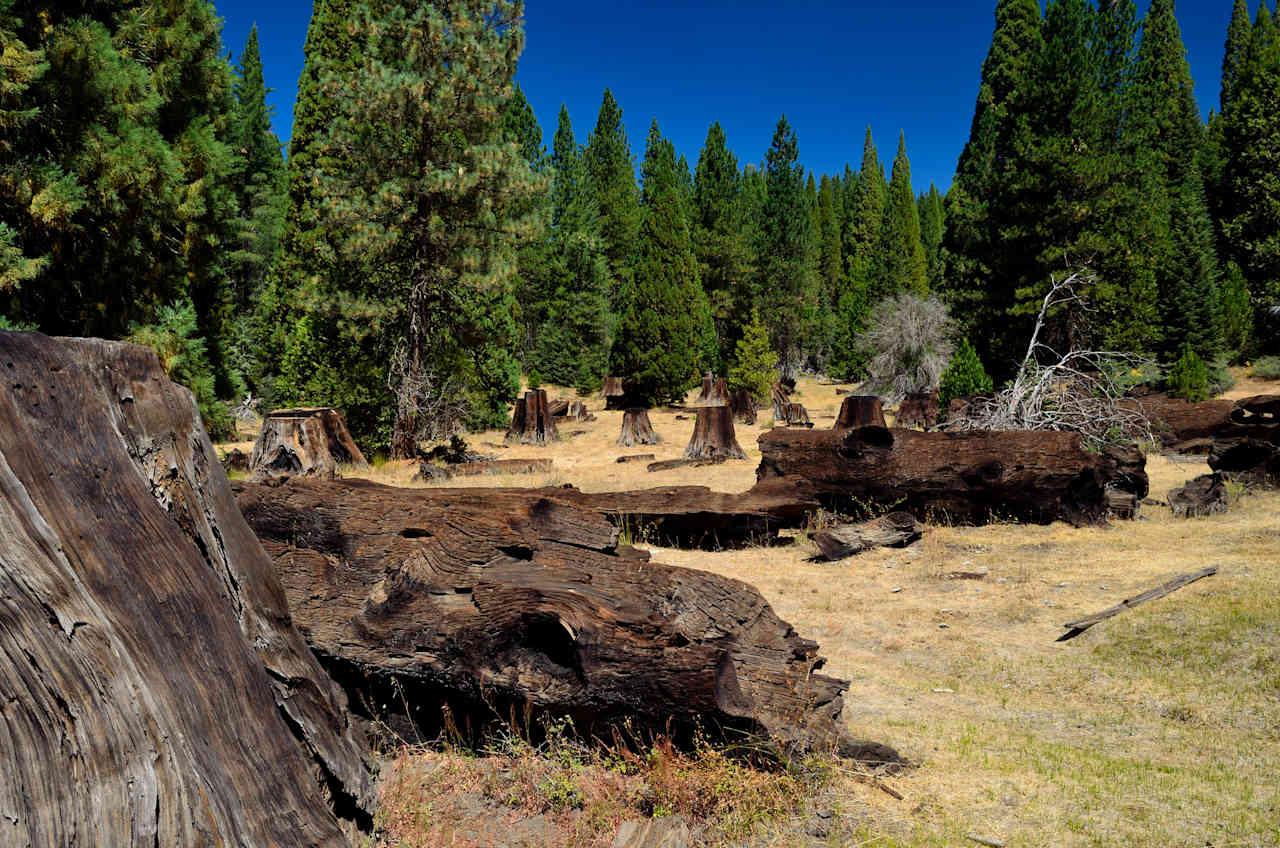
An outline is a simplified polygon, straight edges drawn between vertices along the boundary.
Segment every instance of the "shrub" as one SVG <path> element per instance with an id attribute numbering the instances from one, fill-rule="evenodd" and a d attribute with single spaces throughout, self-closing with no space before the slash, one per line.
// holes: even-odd
<path id="1" fill-rule="evenodd" d="M 1280 356 L 1268 356 L 1260 359 L 1254 362 L 1250 373 L 1252 377 L 1259 379 L 1276 380 L 1280 379 Z"/>
<path id="2" fill-rule="evenodd" d="M 758 310 L 753 310 L 751 323 L 744 328 L 743 336 L 737 343 L 734 362 L 728 374 L 728 387 L 731 393 L 746 389 L 757 399 L 762 400 L 769 397 L 773 384 L 777 378 L 778 356 L 769 339 L 768 333 L 759 316 Z"/>
<path id="3" fill-rule="evenodd" d="M 961 342 L 941 378 L 939 397 L 940 409 L 944 416 L 952 399 L 991 392 L 994 387 L 993 380 L 986 372 L 975 350 L 966 337 Z"/>
<path id="4" fill-rule="evenodd" d="M 1170 396 L 1183 398 L 1192 403 L 1209 399 L 1209 385 L 1210 379 L 1209 370 L 1188 343 L 1184 343 L 1180 358 L 1171 368 L 1166 379 Z"/>
<path id="5" fill-rule="evenodd" d="M 0 314 L 0 331 L 33 331 L 37 329 L 36 325 L 8 318 Z"/>
<path id="6" fill-rule="evenodd" d="M 869 357 L 868 367 L 870 388 L 894 403 L 910 393 L 929 391 L 938 386 L 954 349 L 950 340 L 954 327 L 947 306 L 935 297 L 923 297 L 903 292 L 880 301 L 872 311 L 867 330 L 858 336 L 858 345 Z"/>

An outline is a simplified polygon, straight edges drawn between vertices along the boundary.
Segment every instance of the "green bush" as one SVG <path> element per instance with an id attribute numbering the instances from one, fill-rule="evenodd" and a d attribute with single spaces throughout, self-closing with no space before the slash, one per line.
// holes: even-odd
<path id="1" fill-rule="evenodd" d="M 37 329 L 35 325 L 7 318 L 6 316 L 0 314 L 0 331 L 33 331 Z"/>
<path id="2" fill-rule="evenodd" d="M 1220 357 L 1207 366 L 1208 374 L 1208 390 L 1210 397 L 1215 397 L 1229 390 L 1235 385 L 1236 381 L 1231 372 L 1225 357 Z"/>
<path id="3" fill-rule="evenodd" d="M 1254 362 L 1250 373 L 1252 377 L 1259 379 L 1276 380 L 1280 380 L 1280 356 L 1268 356 L 1260 359 Z"/>
<path id="4" fill-rule="evenodd" d="M 757 310 L 753 310 L 751 323 L 744 328 L 743 336 L 737 343 L 734 362 L 729 371 L 728 387 L 731 392 L 746 390 L 759 400 L 768 398 L 777 376 L 778 356 L 769 339 L 768 331 L 761 321 Z"/>
<path id="5" fill-rule="evenodd" d="M 1207 400 L 1210 395 L 1209 391 L 1210 377 L 1209 370 L 1201 359 L 1188 344 L 1184 343 L 1180 358 L 1170 369 L 1166 379 L 1169 395 L 1173 397 L 1179 397 L 1191 402 Z"/>
<path id="6" fill-rule="evenodd" d="M 940 412 L 945 415 L 952 399 L 991 392 L 994 387 L 993 380 L 986 372 L 975 350 L 966 337 L 955 352 L 941 378 L 939 392 Z"/>

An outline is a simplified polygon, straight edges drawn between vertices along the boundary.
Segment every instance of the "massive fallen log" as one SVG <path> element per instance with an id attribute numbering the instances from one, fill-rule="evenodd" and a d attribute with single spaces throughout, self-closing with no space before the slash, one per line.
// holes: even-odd
<path id="1" fill-rule="evenodd" d="M 406 739 L 436 732 L 442 701 L 448 704 L 454 725 L 461 728 L 545 712 L 571 715 L 579 731 L 599 735 L 630 720 L 633 733 L 644 728 L 755 734 L 776 740 L 787 750 L 858 750 L 843 732 L 839 717 L 846 683 L 815 672 L 823 666 L 816 643 L 800 638 L 749 585 L 713 574 L 641 562 L 618 544 L 618 530 L 607 522 L 548 493 L 511 490 L 402 490 L 361 481 L 299 481 L 276 486 L 246 485 L 239 488 L 239 506 L 275 561 L 295 617 L 318 656 L 346 686 L 353 702 Z"/>
<path id="2" fill-rule="evenodd" d="M 856 514 L 867 504 L 891 505 L 926 521 L 973 523 L 1012 519 L 1041 523 L 1062 520 L 1077 524 L 1103 523 L 1109 516 L 1131 517 L 1148 490 L 1144 457 L 1138 449 L 1112 449 L 1096 454 L 1083 451 L 1078 433 L 1011 431 L 925 432 L 896 428 L 866 427 L 845 432 L 774 429 L 759 438 L 762 457 L 756 479 L 778 487 L 790 485 L 798 495 L 814 498 L 838 512 Z"/>
<path id="3" fill-rule="evenodd" d="M 349 722 L 345 697 L 322 670 L 291 622 L 285 597 L 269 561 L 240 514 L 190 393 L 167 380 L 153 351 L 134 345 L 0 332 L 0 844 L 24 846 L 345 845 L 331 805 L 366 822 L 372 792 L 365 766 L 366 744 Z"/>
<path id="4" fill-rule="evenodd" d="M 365 468 L 368 464 L 348 431 L 344 418 L 338 410 L 328 407 L 314 408 L 295 408 L 275 410 L 263 418 L 249 463 L 250 473 L 267 476 L 284 475 L 334 475 L 340 463 Z"/>
<path id="5" fill-rule="evenodd" d="M 1140 412 L 1148 419 L 1152 433 L 1168 448 L 1191 440 L 1214 437 L 1230 426 L 1230 415 L 1236 404 L 1229 400 L 1211 400 L 1193 403 L 1161 393 L 1137 398 L 1125 398 L 1118 403 L 1126 409 Z"/>

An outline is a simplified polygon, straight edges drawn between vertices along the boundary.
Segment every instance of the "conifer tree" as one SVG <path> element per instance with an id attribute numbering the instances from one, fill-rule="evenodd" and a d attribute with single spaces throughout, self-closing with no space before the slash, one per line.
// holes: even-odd
<path id="1" fill-rule="evenodd" d="M 921 238 L 921 230 L 915 195 L 910 182 L 910 167 L 905 145 L 905 134 L 901 133 L 892 171 L 872 278 L 872 302 L 905 290 L 921 296 L 928 291 L 928 275 L 927 262 Z"/>
<path id="2" fill-rule="evenodd" d="M 731 358 L 740 330 L 741 317 L 749 313 L 752 301 L 749 283 L 752 270 L 737 160 L 727 146 L 725 133 L 717 121 L 709 129 L 695 171 L 692 235 L 703 287 L 707 295 L 714 320 L 718 345 L 717 368 L 722 368 Z"/>
<path id="3" fill-rule="evenodd" d="M 761 320 L 757 310 L 752 310 L 750 323 L 744 327 L 742 336 L 737 343 L 732 365 L 729 371 L 727 383 L 731 393 L 746 390 L 756 399 L 762 401 L 770 397 L 771 388 L 777 379 L 777 366 L 778 358 L 769 339 L 768 331 Z"/>
<path id="4" fill-rule="evenodd" d="M 943 237 L 945 216 L 943 196 L 932 183 L 929 192 L 921 195 L 918 204 L 921 232 L 921 239 L 926 257 L 928 286 L 931 291 L 940 288 L 942 274 L 941 259 L 941 245 Z"/>
<path id="5" fill-rule="evenodd" d="M 819 269 L 823 288 L 821 301 L 824 310 L 829 311 L 836 304 L 844 276 L 842 222 L 844 217 L 843 212 L 842 193 L 837 179 L 824 174 L 821 179 L 818 195 L 816 224 L 820 247 Z"/>
<path id="6" fill-rule="evenodd" d="M 1220 93 L 1219 114 L 1224 114 L 1229 111 L 1238 87 L 1240 75 L 1246 61 L 1251 41 L 1252 27 L 1249 15 L 1247 0 L 1235 0 L 1224 47 Z"/>
<path id="7" fill-rule="evenodd" d="M 868 280 L 878 242 L 888 190 L 869 125 L 866 131 L 862 161 L 857 177 L 856 196 L 846 205 L 849 222 L 844 234 L 845 238 L 844 250 L 846 261 L 846 272 L 852 280 Z"/>
<path id="8" fill-rule="evenodd" d="M 601 232 L 608 261 L 613 294 L 616 300 L 630 275 L 630 263 L 635 250 L 641 215 L 635 181 L 633 159 L 622 118 L 622 112 L 610 90 L 605 89 L 594 132 L 590 134 L 585 154 L 586 165 L 601 218 Z"/>

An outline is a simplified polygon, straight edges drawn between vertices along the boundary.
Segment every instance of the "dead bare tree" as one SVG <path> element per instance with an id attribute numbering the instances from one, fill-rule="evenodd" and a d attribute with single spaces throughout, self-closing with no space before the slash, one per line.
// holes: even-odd
<path id="1" fill-rule="evenodd" d="M 1140 409 L 1118 404 L 1123 391 L 1112 376 L 1150 363 L 1142 357 L 1121 352 L 1074 348 L 1062 354 L 1041 340 L 1050 312 L 1062 308 L 1088 311 L 1082 291 L 1095 282 L 1097 277 L 1087 265 L 1071 269 L 1064 277 L 1050 276 L 1050 288 L 1043 300 L 1021 365 L 1012 382 L 991 398 L 975 398 L 962 413 L 948 420 L 947 430 L 1046 430 L 1079 432 L 1086 447 L 1096 450 L 1106 445 L 1151 439 L 1150 423 Z"/>
<path id="2" fill-rule="evenodd" d="M 936 297 L 923 297 L 903 292 L 878 302 L 873 310 L 868 328 L 858 337 L 858 345 L 872 356 L 868 365 L 869 378 L 863 388 L 881 396 L 891 403 L 899 402 L 908 394 L 931 391 L 937 388 L 955 347 L 950 340 L 955 327 L 946 305 Z"/>

